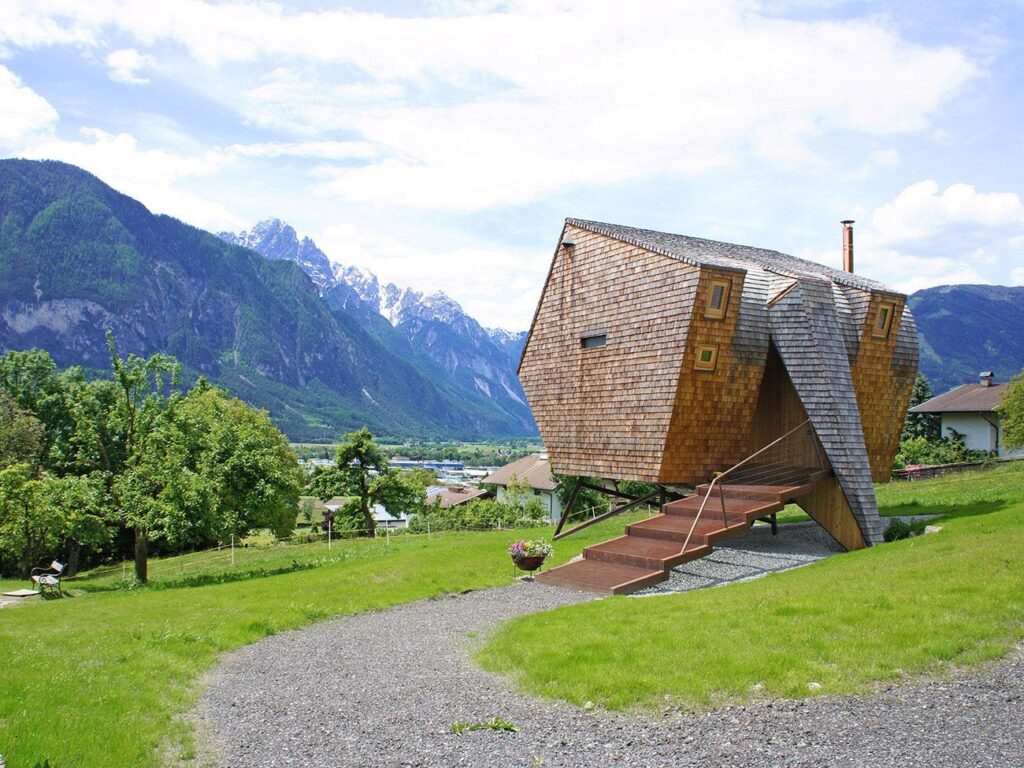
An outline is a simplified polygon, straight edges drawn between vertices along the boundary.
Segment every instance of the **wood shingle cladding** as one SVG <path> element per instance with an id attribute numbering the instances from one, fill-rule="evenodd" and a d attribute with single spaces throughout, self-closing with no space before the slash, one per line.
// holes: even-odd
<path id="1" fill-rule="evenodd" d="M 872 280 L 772 251 L 569 218 L 554 258 L 521 361 L 520 376 L 556 473 L 677 484 L 699 484 L 736 463 L 809 418 L 835 477 L 802 500 L 806 509 L 844 545 L 851 548 L 880 540 L 882 531 L 871 481 L 888 475 L 917 365 L 917 341 L 905 297 Z"/>
<path id="2" fill-rule="evenodd" d="M 575 240 L 574 248 L 558 248 L 520 367 L 520 379 L 530 382 L 529 403 L 543 425 L 541 429 L 553 464 L 559 473 L 655 481 L 659 479 L 665 441 L 670 431 L 677 385 L 686 349 L 687 334 L 701 269 L 569 224 L 564 235 Z M 603 334 L 606 343 L 592 348 L 583 347 L 581 339 Z"/>

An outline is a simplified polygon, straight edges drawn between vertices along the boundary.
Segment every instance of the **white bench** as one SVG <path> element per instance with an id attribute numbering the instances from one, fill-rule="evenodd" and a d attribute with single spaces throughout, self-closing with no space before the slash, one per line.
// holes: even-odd
<path id="1" fill-rule="evenodd" d="M 63 595 L 61 587 L 61 578 L 66 566 L 55 559 L 48 568 L 34 568 L 31 572 L 31 579 L 38 587 L 39 592 L 42 594 L 47 590 L 57 590 L 58 594 Z"/>

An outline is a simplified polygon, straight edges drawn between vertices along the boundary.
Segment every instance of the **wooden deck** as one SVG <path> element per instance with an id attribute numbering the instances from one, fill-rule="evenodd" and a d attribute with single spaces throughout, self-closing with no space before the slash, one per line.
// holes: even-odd
<path id="1" fill-rule="evenodd" d="M 812 490 L 828 473 L 821 470 L 787 485 L 726 485 L 724 493 L 712 492 L 695 526 L 694 521 L 708 491 L 708 486 L 698 487 L 697 495 L 663 505 L 660 515 L 627 525 L 625 535 L 584 549 L 583 558 L 539 574 L 537 581 L 604 594 L 625 594 L 645 588 L 666 579 L 671 568 L 711 554 L 715 542 L 746 531 L 756 520 L 780 511 L 787 502 Z"/>

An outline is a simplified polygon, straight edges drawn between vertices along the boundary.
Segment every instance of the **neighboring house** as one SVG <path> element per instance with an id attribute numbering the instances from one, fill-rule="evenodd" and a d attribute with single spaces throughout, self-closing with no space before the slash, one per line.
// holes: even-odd
<path id="1" fill-rule="evenodd" d="M 393 516 L 380 504 L 375 504 L 372 508 L 371 513 L 375 521 L 377 527 L 391 528 L 391 529 L 408 527 L 408 517 L 404 514 L 397 517 Z M 334 497 L 324 502 L 314 501 L 314 509 L 319 503 L 325 511 L 326 510 L 336 513 L 351 500 L 351 497 Z"/>
<path id="2" fill-rule="evenodd" d="M 378 504 L 374 504 L 371 511 L 375 524 L 379 528 L 387 528 L 391 529 L 406 528 L 408 525 L 408 516 L 404 513 L 396 517 L 387 512 L 384 506 Z"/>
<path id="3" fill-rule="evenodd" d="M 498 469 L 483 479 L 483 483 L 497 486 L 497 498 L 500 502 L 509 500 L 508 485 L 515 483 L 531 490 L 534 496 L 539 496 L 550 520 L 556 520 L 560 517 L 562 510 L 561 504 L 555 491 L 557 484 L 553 476 L 548 454 L 539 453 L 529 455 Z"/>
<path id="4" fill-rule="evenodd" d="M 473 500 L 484 498 L 493 495 L 489 490 L 462 486 L 450 486 L 437 485 L 426 488 L 426 501 L 428 505 L 435 504 L 444 509 L 455 507 Z"/>
<path id="5" fill-rule="evenodd" d="M 993 371 L 980 373 L 978 383 L 966 384 L 931 399 L 911 409 L 909 413 L 934 414 L 941 416 L 941 433 L 943 437 L 951 437 L 953 431 L 963 435 L 967 449 L 989 452 L 1002 458 L 1024 458 L 1024 450 L 1009 451 L 1003 444 L 999 414 L 996 410 L 1012 383 L 995 383 Z"/>
<path id="6" fill-rule="evenodd" d="M 586 549 L 584 560 L 545 573 L 546 580 L 605 591 L 631 591 L 664 578 L 672 565 L 710 553 L 710 541 L 738 532 L 786 502 L 796 502 L 848 550 L 881 542 L 885 526 L 879 515 L 872 482 L 889 479 L 918 363 L 918 340 L 906 296 L 853 272 L 853 222 L 843 222 L 844 270 L 768 250 L 598 222 L 566 219 L 520 363 L 519 375 L 551 460 L 551 470 L 561 475 L 649 482 L 675 494 L 681 486 L 699 487 L 732 468 L 731 483 L 750 478 L 734 499 L 714 504 L 719 518 L 704 517 L 694 540 L 684 519 L 695 520 L 700 504 L 687 499 L 666 504 L 667 515 L 630 525 L 627 536 Z"/>

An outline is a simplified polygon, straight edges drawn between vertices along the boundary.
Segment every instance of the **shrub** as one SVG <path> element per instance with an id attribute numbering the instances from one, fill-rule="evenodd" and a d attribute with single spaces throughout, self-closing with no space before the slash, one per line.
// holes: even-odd
<path id="1" fill-rule="evenodd" d="M 433 505 L 427 505 L 422 511 L 410 519 L 409 528 L 411 532 L 419 532 L 462 529 L 524 528 L 535 527 L 543 523 L 545 518 L 545 513 L 542 506 L 527 504 L 522 508 L 491 499 L 477 499 L 467 503 L 446 509 Z"/>
<path id="2" fill-rule="evenodd" d="M 906 521 L 899 518 L 892 518 L 889 526 L 883 535 L 884 541 L 889 542 L 905 539 L 923 532 L 928 523 L 926 520 Z"/>

